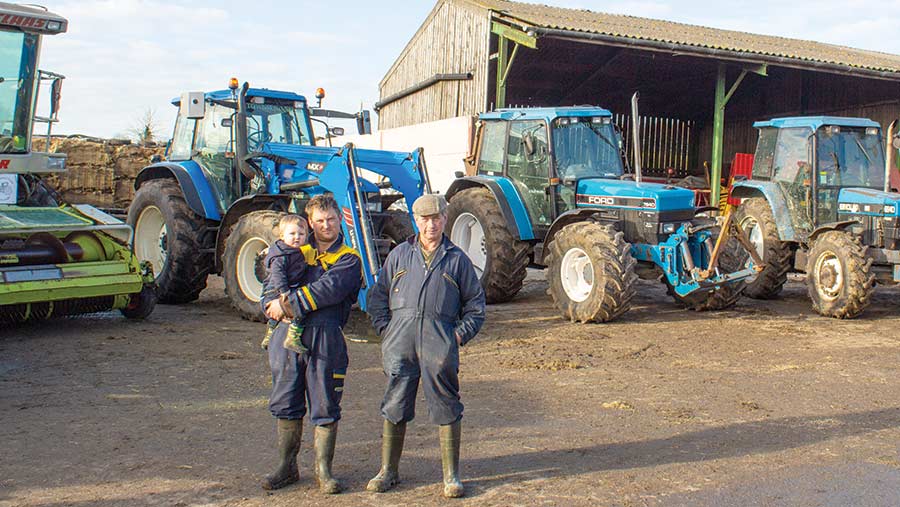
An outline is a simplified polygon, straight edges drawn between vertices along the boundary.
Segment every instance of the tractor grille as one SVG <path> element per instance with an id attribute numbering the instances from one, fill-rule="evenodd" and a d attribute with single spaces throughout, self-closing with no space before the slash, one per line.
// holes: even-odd
<path id="1" fill-rule="evenodd" d="M 115 300 L 115 296 L 105 296 L 103 297 L 85 298 L 48 302 L 6 305 L 0 306 L 0 323 L 20 323 L 29 320 L 42 320 L 50 318 L 102 312 L 112 310 Z"/>

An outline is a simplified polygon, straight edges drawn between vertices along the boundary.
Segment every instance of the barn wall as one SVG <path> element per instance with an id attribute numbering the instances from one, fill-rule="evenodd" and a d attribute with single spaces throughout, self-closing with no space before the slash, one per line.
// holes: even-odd
<path id="1" fill-rule="evenodd" d="M 450 1 L 445 1 L 438 4 L 380 84 L 380 96 L 384 98 L 422 82 L 436 74 L 472 72 L 473 79 L 462 81 L 443 81 L 385 106 L 379 111 L 378 125 L 380 129 L 397 127 L 459 116 L 476 114 L 483 111 L 488 77 L 488 50 L 487 43 L 490 32 L 489 11 Z"/>

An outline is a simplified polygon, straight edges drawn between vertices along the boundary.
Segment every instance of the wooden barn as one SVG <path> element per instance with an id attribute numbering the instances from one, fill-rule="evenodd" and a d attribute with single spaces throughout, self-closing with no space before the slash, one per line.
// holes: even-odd
<path id="1" fill-rule="evenodd" d="M 756 137 L 753 121 L 776 117 L 802 115 L 828 115 L 870 117 L 884 126 L 900 114 L 900 56 L 822 43 L 724 30 L 644 18 L 499 0 L 439 0 L 380 83 L 380 100 L 376 105 L 380 130 L 478 113 L 506 106 L 560 106 L 580 104 L 600 105 L 616 113 L 619 125 L 627 128 L 630 96 L 637 90 L 641 98 L 643 158 L 647 172 L 663 175 L 670 168 L 678 175 L 703 175 L 707 166 L 713 181 L 727 169 L 735 153 L 754 152 Z"/>

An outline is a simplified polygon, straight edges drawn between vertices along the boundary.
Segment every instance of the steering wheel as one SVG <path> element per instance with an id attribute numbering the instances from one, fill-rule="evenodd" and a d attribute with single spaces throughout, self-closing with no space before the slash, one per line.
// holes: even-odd
<path id="1" fill-rule="evenodd" d="M 268 132 L 262 130 L 258 130 L 248 134 L 247 138 L 248 152 L 256 151 L 259 146 L 263 144 L 272 140 L 272 135 Z"/>

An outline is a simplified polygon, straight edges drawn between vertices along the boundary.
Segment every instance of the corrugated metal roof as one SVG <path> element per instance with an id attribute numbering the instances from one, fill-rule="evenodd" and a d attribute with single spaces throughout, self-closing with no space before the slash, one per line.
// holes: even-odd
<path id="1" fill-rule="evenodd" d="M 672 44 L 685 47 L 704 48 L 734 54 L 742 59 L 752 59 L 746 54 L 785 59 L 782 63 L 800 67 L 814 67 L 816 63 L 862 70 L 859 74 L 881 73 L 883 77 L 900 79 L 900 55 L 877 52 L 811 41 L 748 33 L 632 16 L 610 14 L 581 9 L 574 9 L 500 0 L 457 0 L 494 11 L 502 18 L 520 22 L 527 26 L 602 35 L 639 41 L 633 45 L 639 46 L 641 41 Z"/>

